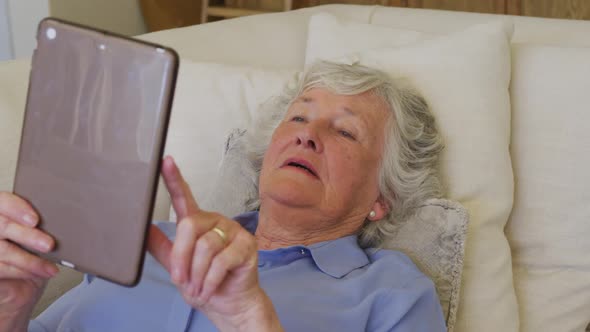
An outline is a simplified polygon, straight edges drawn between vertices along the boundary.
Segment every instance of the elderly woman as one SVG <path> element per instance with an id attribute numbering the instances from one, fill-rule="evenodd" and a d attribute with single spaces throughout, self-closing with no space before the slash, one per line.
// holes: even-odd
<path id="1" fill-rule="evenodd" d="M 160 223 L 150 229 L 147 257 L 141 281 L 136 288 L 123 288 L 87 274 L 83 282 L 58 300 L 35 320 L 30 321 L 30 314 L 48 279 L 57 274 L 56 266 L 21 249 L 9 241 L 48 252 L 54 244 L 50 236 L 35 228 L 39 217 L 26 201 L 9 193 L 0 194 L 0 331 L 66 331 L 375 331 L 445 331 L 444 321 L 433 284 L 408 258 L 399 252 L 375 248 L 424 200 L 440 194 L 437 163 L 442 144 L 434 120 L 423 98 L 381 72 L 361 66 L 318 62 L 303 73 L 297 86 L 276 98 L 248 138 L 255 164 L 259 170 L 259 209 L 230 219 L 216 213 L 201 210 L 171 157 L 164 158 L 162 172 L 179 220 L 178 224 Z"/>

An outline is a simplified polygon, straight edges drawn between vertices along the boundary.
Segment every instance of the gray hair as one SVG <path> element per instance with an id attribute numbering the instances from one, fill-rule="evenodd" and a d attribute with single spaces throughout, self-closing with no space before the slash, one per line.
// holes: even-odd
<path id="1" fill-rule="evenodd" d="M 379 247 L 383 241 L 394 234 L 401 223 L 409 218 L 427 199 L 442 197 L 442 187 L 438 167 L 439 157 L 443 147 L 443 140 L 437 129 L 436 122 L 424 98 L 401 79 L 394 79 L 381 71 L 357 64 L 351 65 L 334 63 L 325 61 L 318 61 L 309 66 L 300 76 L 297 83 L 286 87 L 281 95 L 272 98 L 262 105 L 252 127 L 247 132 L 245 139 L 249 159 L 258 177 L 262 167 L 262 162 L 274 131 L 283 119 L 292 102 L 304 92 L 312 88 L 320 87 L 341 95 L 355 95 L 370 91 L 381 98 L 392 113 L 385 128 L 385 143 L 379 177 L 379 188 L 385 204 L 389 206 L 389 213 L 382 219 L 374 222 L 366 220 L 358 235 L 359 243 L 362 247 Z M 249 203 L 249 208 L 254 209 L 261 203 L 257 200 Z"/>

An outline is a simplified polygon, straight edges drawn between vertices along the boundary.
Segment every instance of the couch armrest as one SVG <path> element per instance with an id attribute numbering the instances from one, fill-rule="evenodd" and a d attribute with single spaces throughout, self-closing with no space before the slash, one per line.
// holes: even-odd
<path id="1" fill-rule="evenodd" d="M 12 190 L 17 157 L 25 106 L 29 72 L 30 68 L 30 61 L 27 59 L 0 63 L 0 191 L 10 191 Z"/>

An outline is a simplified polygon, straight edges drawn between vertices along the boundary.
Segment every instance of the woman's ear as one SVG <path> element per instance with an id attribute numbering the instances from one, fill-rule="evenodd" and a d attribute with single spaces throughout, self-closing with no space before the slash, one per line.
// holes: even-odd
<path id="1" fill-rule="evenodd" d="M 367 217 L 368 220 L 373 221 L 377 221 L 382 219 L 386 216 L 389 211 L 389 207 L 387 203 L 386 203 L 383 198 L 381 194 L 373 205 L 371 211 Z"/>

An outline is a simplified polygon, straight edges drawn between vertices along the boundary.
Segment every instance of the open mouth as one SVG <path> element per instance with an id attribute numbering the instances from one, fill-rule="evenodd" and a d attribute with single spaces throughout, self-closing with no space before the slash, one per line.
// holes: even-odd
<path id="1" fill-rule="evenodd" d="M 283 165 L 286 166 L 296 167 L 306 171 L 310 174 L 315 177 L 317 177 L 317 175 L 315 171 L 311 165 L 304 161 L 296 160 L 289 160 Z"/>

